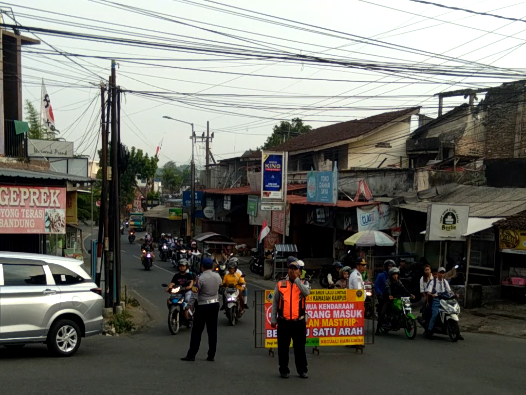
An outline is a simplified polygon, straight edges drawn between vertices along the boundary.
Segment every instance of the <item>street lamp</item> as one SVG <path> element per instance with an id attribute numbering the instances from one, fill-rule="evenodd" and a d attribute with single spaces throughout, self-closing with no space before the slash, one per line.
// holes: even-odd
<path id="1" fill-rule="evenodd" d="M 190 138 L 192 139 L 192 148 L 191 171 L 191 235 L 193 238 L 195 231 L 195 174 L 194 151 L 194 145 L 196 136 L 194 130 L 194 124 L 185 121 L 179 120 L 169 116 L 164 115 L 163 118 L 191 125 L 192 130 L 192 134 Z"/>

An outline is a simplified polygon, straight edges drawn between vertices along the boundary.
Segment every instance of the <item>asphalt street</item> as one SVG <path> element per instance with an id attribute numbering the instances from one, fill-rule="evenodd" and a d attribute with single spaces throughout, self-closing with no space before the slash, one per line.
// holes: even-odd
<path id="1" fill-rule="evenodd" d="M 254 348 L 254 311 L 252 307 L 235 327 L 229 326 L 224 315 L 219 316 L 219 344 L 215 363 L 205 361 L 207 344 L 206 332 L 196 362 L 183 362 L 178 359 L 185 355 L 189 344 L 189 330 L 183 328 L 177 336 L 170 335 L 167 326 L 166 294 L 160 284 L 169 282 L 174 271 L 170 263 L 157 260 L 151 273 L 143 271 L 139 258 L 140 249 L 138 244 L 129 245 L 125 235 L 122 240 L 123 261 L 123 281 L 152 317 L 149 325 L 136 333 L 117 337 L 100 336 L 84 339 L 79 352 L 70 359 L 51 358 L 44 345 L 31 345 L 19 350 L 0 349 L 0 394 L 165 394 L 169 393 L 250 394 L 286 393 L 319 394 L 338 394 L 350 392 L 389 394 L 524 394 L 523 374 L 525 366 L 526 340 L 491 335 L 465 334 L 465 342 L 451 343 L 443 336 L 434 341 L 424 340 L 421 335 L 411 342 L 400 332 L 376 338 L 375 344 L 367 346 L 363 355 L 357 354 L 350 348 L 322 348 L 319 355 L 308 354 L 310 379 L 302 381 L 293 374 L 287 381 L 278 377 L 277 357 L 271 358 L 266 350 Z M 258 285 L 249 283 L 251 291 L 260 289 Z M 292 356 L 291 367 L 294 372 Z"/>

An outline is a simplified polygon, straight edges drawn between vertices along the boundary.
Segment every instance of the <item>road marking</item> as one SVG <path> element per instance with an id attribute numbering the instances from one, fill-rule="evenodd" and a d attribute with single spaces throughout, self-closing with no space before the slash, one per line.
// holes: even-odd
<path id="1" fill-rule="evenodd" d="M 121 250 L 121 252 L 127 252 L 125 250 Z"/>
<path id="2" fill-rule="evenodd" d="M 130 291 L 136 294 L 141 298 L 145 300 L 147 302 L 153 306 L 157 309 L 158 309 L 158 306 L 150 301 L 146 298 L 140 294 L 140 293 L 133 289 L 130 290 Z"/>
<path id="3" fill-rule="evenodd" d="M 156 265 L 154 264 L 152 265 L 162 270 L 171 274 L 174 274 L 174 272 L 172 272 Z"/>

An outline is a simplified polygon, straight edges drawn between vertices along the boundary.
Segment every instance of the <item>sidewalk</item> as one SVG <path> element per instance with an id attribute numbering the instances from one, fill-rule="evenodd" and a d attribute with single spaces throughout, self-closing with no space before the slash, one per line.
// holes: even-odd
<path id="1" fill-rule="evenodd" d="M 476 333 L 488 333 L 515 337 L 526 338 L 526 305 L 520 305 L 504 302 L 495 302 L 476 309 L 462 309 L 460 316 L 460 326 L 462 331 Z"/>

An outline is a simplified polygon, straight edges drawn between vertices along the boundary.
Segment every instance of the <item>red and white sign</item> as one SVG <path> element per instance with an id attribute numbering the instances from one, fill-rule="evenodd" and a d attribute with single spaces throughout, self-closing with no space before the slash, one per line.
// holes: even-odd
<path id="1" fill-rule="evenodd" d="M 25 234 L 29 233 L 42 234 L 64 234 L 66 225 L 66 188 L 52 187 L 36 187 L 4 186 L 0 185 L 0 234 Z"/>

